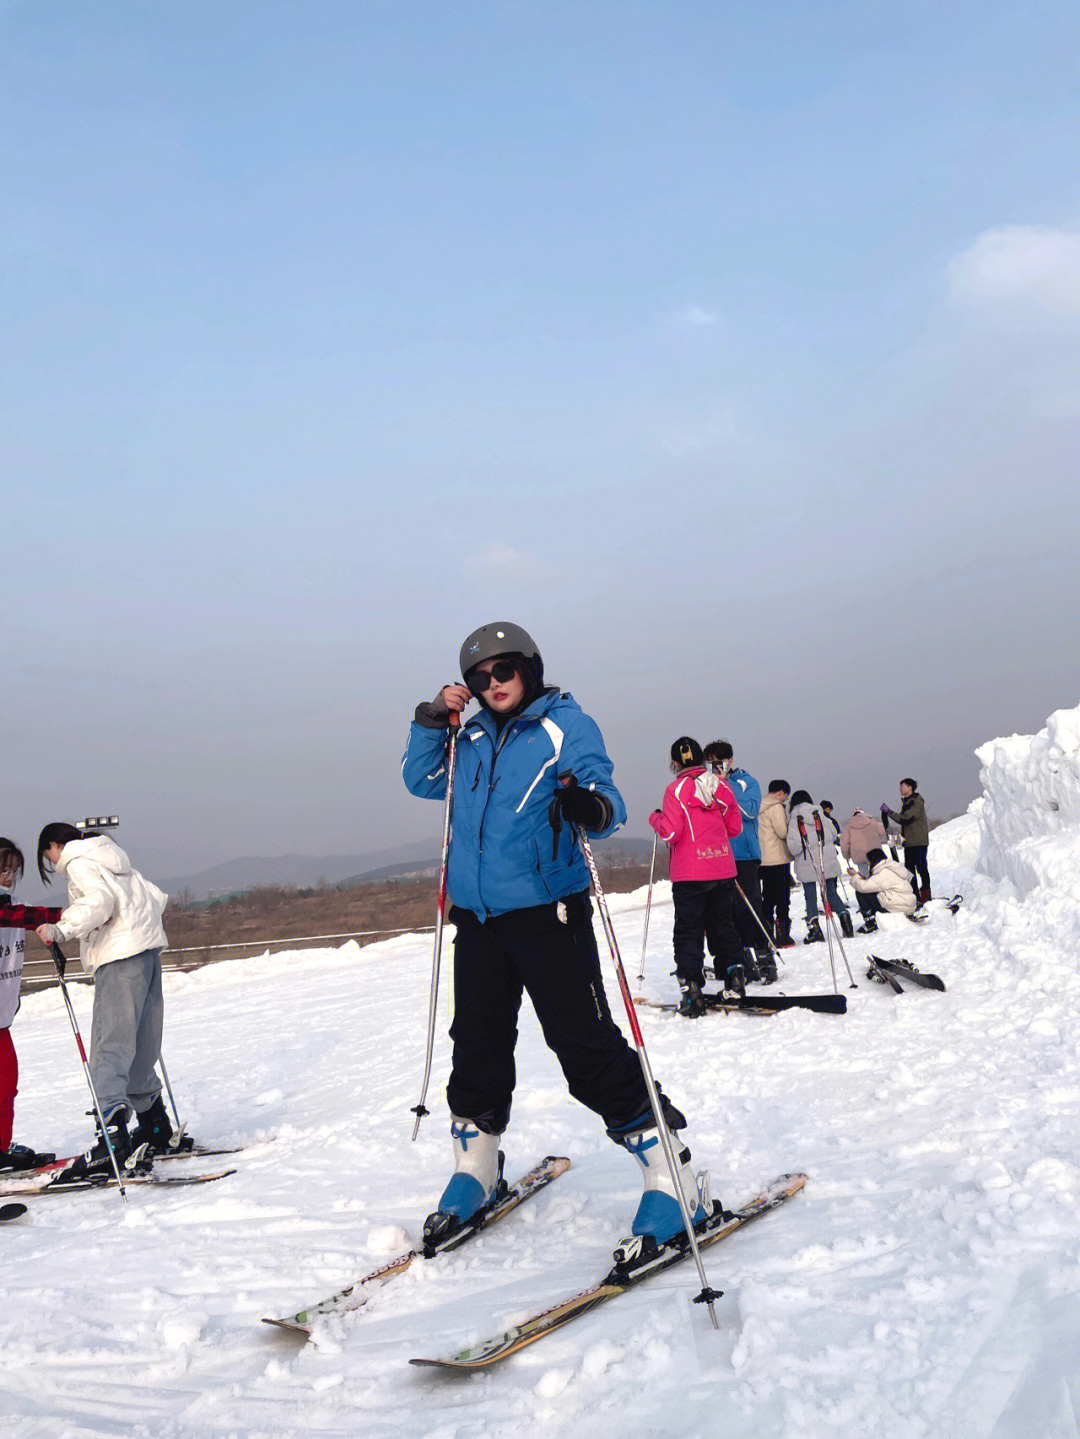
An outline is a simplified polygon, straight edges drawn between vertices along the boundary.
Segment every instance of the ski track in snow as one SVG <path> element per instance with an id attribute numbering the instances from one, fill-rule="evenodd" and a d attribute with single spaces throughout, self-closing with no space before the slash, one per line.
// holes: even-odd
<path id="1" fill-rule="evenodd" d="M 1048 946 L 1045 912 L 969 869 L 973 830 L 966 819 L 937 832 L 930 858 L 938 892 L 961 880 L 970 899 L 955 918 L 940 910 L 921 929 L 890 916 L 875 937 L 846 943 L 857 985 L 844 1018 L 794 1011 L 770 1019 L 714 1014 L 693 1023 L 647 1008 L 640 1015 L 656 1075 L 691 1118 L 686 1138 L 726 1203 L 742 1201 L 779 1173 L 803 1168 L 811 1182 L 789 1205 L 704 1255 L 711 1283 L 723 1289 L 718 1335 L 709 1328 L 690 1263 L 667 1273 L 487 1372 L 460 1376 L 410 1368 L 408 1357 L 446 1355 L 601 1277 L 638 1201 L 637 1169 L 569 1095 L 526 1001 L 522 1014 L 518 1091 L 505 1146 L 511 1179 L 547 1152 L 570 1155 L 572 1170 L 476 1242 L 387 1284 L 361 1313 L 326 1323 L 309 1346 L 258 1321 L 317 1300 L 405 1246 L 447 1179 L 450 1152 L 441 1089 L 448 1071 L 446 968 L 430 1106 L 416 1145 L 409 1141 L 422 1064 L 430 959 L 429 936 L 232 962 L 166 978 L 166 1057 L 184 1116 L 200 1140 L 249 1145 L 230 1161 L 189 1160 L 167 1171 L 236 1163 L 237 1175 L 201 1189 L 95 1193 L 30 1199 L 31 1213 L 0 1231 L 7 1296 L 0 1322 L 0 1410 L 7 1439 L 152 1436 L 156 1439 L 275 1439 L 296 1434 L 475 1439 L 532 1432 L 577 1436 L 607 1422 L 627 1436 L 947 1436 L 951 1439 L 1074 1439 L 1080 1432 L 1080 1175 L 1076 1017 L 1080 1005 L 1075 946 Z M 72 1152 L 87 1140 L 86 1090 L 57 993 L 26 997 L 14 1031 L 22 1068 L 16 1138 Z M 672 999 L 670 887 L 656 887 L 644 991 Z M 864 978 L 868 948 L 941 974 L 947 994 L 906 986 L 902 997 Z M 779 990 L 816 993 L 831 988 L 826 945 L 785 950 Z M 645 895 L 613 896 L 613 916 L 630 978 L 637 974 Z M 90 990 L 76 988 L 80 1024 L 89 1032 Z M 622 1008 L 597 929 L 613 1012 Z M 1072 908 L 1055 933 L 1078 928 Z"/>

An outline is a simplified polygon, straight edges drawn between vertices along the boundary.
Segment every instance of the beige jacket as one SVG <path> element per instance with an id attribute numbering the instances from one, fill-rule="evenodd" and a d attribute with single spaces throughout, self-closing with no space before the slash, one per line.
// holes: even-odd
<path id="1" fill-rule="evenodd" d="M 127 854 L 108 837 L 99 836 L 67 842 L 63 847 L 56 869 L 67 881 L 69 902 L 56 926 L 61 940 L 79 939 L 82 968 L 91 973 L 104 964 L 168 945 L 161 919 L 169 897 L 131 867 Z"/>
<path id="2" fill-rule="evenodd" d="M 758 817 L 758 832 L 761 851 L 761 866 L 788 864 L 791 858 L 786 842 L 787 830 L 787 816 L 782 796 L 771 792 L 763 798 Z"/>
<path id="3" fill-rule="evenodd" d="M 863 893 L 875 893 L 886 911 L 892 913 L 911 914 L 917 906 L 916 898 L 911 886 L 912 874 L 898 862 L 887 859 L 877 864 L 869 877 L 855 876 L 851 881 L 856 891 Z"/>

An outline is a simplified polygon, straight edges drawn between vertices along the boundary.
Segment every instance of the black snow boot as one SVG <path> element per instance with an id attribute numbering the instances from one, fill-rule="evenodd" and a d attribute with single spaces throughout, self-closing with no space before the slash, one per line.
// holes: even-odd
<path id="1" fill-rule="evenodd" d="M 839 917 L 840 926 L 843 936 L 847 938 L 852 938 L 854 933 L 853 922 L 850 914 L 847 910 L 840 912 Z"/>
<path id="2" fill-rule="evenodd" d="M 113 1166 L 105 1136 L 98 1122 L 96 1142 L 92 1148 L 74 1159 L 72 1163 L 58 1175 L 55 1183 L 59 1186 L 66 1182 L 85 1180 L 107 1180 L 113 1176 Z M 106 1132 L 119 1168 L 123 1171 L 132 1151 L 131 1141 L 127 1128 L 128 1108 L 123 1104 L 117 1104 L 104 1115 Z"/>
<path id="3" fill-rule="evenodd" d="M 736 964 L 727 969 L 723 985 L 724 992 L 728 994 L 734 994 L 744 998 L 746 993 L 746 979 L 742 965 Z"/>
<path id="4" fill-rule="evenodd" d="M 745 945 L 743 950 L 744 958 L 743 963 L 744 979 L 746 983 L 760 982 L 760 977 L 758 963 L 758 957 L 754 949 Z"/>
<path id="5" fill-rule="evenodd" d="M 130 1140 L 132 1151 L 145 1144 L 147 1155 L 151 1156 L 164 1154 L 174 1148 L 189 1149 L 193 1147 L 193 1142 L 185 1136 L 181 1137 L 179 1145 L 174 1146 L 170 1143 L 174 1133 L 160 1092 L 149 1109 L 137 1114 L 137 1123 Z"/>
<path id="6" fill-rule="evenodd" d="M 857 933 L 862 934 L 870 934 L 876 932 L 878 928 L 877 922 L 875 917 L 872 915 L 867 917 L 864 923 L 858 927 Z"/>
<path id="7" fill-rule="evenodd" d="M 792 938 L 790 920 L 786 921 L 778 921 L 776 928 L 776 943 L 778 949 L 795 947 L 795 942 Z"/>
<path id="8" fill-rule="evenodd" d="M 778 974 L 776 962 L 771 952 L 759 952 L 757 958 L 758 969 L 761 977 L 761 982 L 766 985 L 775 984 L 778 979 Z"/>
<path id="9" fill-rule="evenodd" d="M 13 1143 L 6 1151 L 0 1151 L 0 1174 L 36 1169 L 52 1163 L 56 1158 L 55 1153 L 39 1153 L 27 1146 Z"/>
<path id="10" fill-rule="evenodd" d="M 693 981 L 684 981 L 680 980 L 681 997 L 677 1012 L 681 1016 L 693 1019 L 706 1015 L 707 1009 L 701 990 L 701 986 Z"/>
<path id="11" fill-rule="evenodd" d="M 824 942 L 824 937 L 821 930 L 819 919 L 816 917 L 808 921 L 807 935 L 804 941 L 805 944 Z"/>

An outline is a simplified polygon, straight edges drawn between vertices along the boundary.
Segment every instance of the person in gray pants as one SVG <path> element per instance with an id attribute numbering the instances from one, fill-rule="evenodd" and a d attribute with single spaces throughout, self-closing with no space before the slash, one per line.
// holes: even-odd
<path id="1" fill-rule="evenodd" d="M 160 1058 L 163 1016 L 160 952 L 168 943 L 161 920 L 168 897 L 132 867 L 127 854 L 105 835 L 81 832 L 65 822 L 47 824 L 38 839 L 38 870 L 46 885 L 54 872 L 65 876 L 70 901 L 55 924 L 43 924 L 36 932 L 46 944 L 79 938 L 82 967 L 94 976 L 94 998 L 89 1067 L 106 1129 L 99 1122 L 95 1144 L 68 1167 L 58 1180 L 94 1177 L 111 1173 L 108 1139 L 120 1164 L 143 1145 L 147 1154 L 163 1152 L 172 1133 L 155 1068 Z M 130 1113 L 138 1119 L 134 1132 L 127 1131 Z"/>

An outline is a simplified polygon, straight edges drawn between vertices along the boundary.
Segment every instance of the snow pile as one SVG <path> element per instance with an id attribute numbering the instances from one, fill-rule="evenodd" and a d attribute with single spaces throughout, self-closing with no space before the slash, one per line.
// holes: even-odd
<path id="1" fill-rule="evenodd" d="M 1052 891 L 1059 899 L 1067 895 L 1070 905 L 1080 909 L 1080 708 L 1057 711 L 1049 717 L 1046 727 L 1034 736 L 1014 736 L 991 741 L 977 749 L 985 794 L 970 807 L 978 822 L 980 843 L 977 868 L 995 882 L 1008 881 L 1019 898 L 1032 897 L 1037 890 Z"/>

